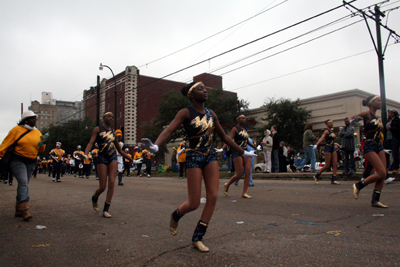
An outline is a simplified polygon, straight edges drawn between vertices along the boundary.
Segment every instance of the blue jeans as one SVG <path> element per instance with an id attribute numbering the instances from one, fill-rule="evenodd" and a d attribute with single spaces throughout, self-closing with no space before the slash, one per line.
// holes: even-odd
<path id="1" fill-rule="evenodd" d="M 228 170 L 229 171 L 233 171 L 233 159 L 231 155 L 228 157 L 227 156 Z"/>
<path id="2" fill-rule="evenodd" d="M 272 150 L 272 172 L 279 172 L 279 150 Z"/>
<path id="3" fill-rule="evenodd" d="M 10 163 L 10 167 L 13 175 L 15 176 L 17 181 L 18 181 L 17 194 L 17 203 L 26 202 L 30 201 L 29 200 L 29 190 L 28 185 L 30 178 L 32 175 L 36 165 L 36 163 L 34 163 L 26 164 L 18 159 L 12 159 Z"/>
<path id="4" fill-rule="evenodd" d="M 312 146 L 307 146 L 309 147 L 304 147 L 305 153 L 303 161 L 301 163 L 298 167 L 300 169 L 302 169 L 303 168 L 305 164 L 307 164 L 310 159 L 311 161 L 311 171 L 316 171 L 315 168 L 316 163 L 316 159 L 314 150 Z"/>
<path id="5" fill-rule="evenodd" d="M 400 140 L 398 139 L 393 139 L 395 138 L 391 139 L 391 146 L 393 158 L 393 161 L 389 169 L 391 171 L 399 169 L 399 150 Z"/>

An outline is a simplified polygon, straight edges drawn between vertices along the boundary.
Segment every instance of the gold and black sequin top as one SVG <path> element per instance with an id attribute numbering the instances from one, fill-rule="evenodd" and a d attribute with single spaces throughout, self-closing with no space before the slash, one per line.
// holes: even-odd
<path id="1" fill-rule="evenodd" d="M 96 138 L 96 143 L 98 144 L 99 148 L 98 154 L 101 155 L 107 155 L 109 156 L 116 152 L 116 149 L 114 143 L 115 137 L 115 133 L 113 129 L 108 130 L 102 125 L 103 126 L 99 126 L 99 133 Z"/>
<path id="2" fill-rule="evenodd" d="M 241 128 L 238 126 L 234 126 L 234 128 L 237 128 L 237 133 L 235 133 L 234 140 L 239 146 L 245 150 L 247 149 L 247 144 L 249 136 L 246 128 Z"/>
<path id="3" fill-rule="evenodd" d="M 381 141 L 381 137 L 380 133 L 383 129 L 383 125 L 379 117 L 377 117 L 374 113 L 370 112 L 371 119 L 370 122 L 366 123 L 364 121 L 364 130 L 366 138 L 366 141 L 374 141 L 374 142 L 379 144 Z"/>
<path id="4" fill-rule="evenodd" d="M 210 109 L 205 108 L 205 113 L 201 113 L 197 111 L 191 106 L 188 109 L 190 113 L 190 121 L 183 122 L 184 128 L 188 136 L 189 142 L 189 148 L 186 150 L 191 150 L 203 155 L 208 155 L 214 146 L 214 140 L 215 136 L 214 131 L 215 128 L 213 115 Z"/>
<path id="5" fill-rule="evenodd" d="M 336 136 L 333 131 L 328 128 L 325 129 L 329 131 L 329 134 L 325 136 L 325 140 L 326 144 L 330 146 L 334 146 L 334 141 L 336 137 Z"/>

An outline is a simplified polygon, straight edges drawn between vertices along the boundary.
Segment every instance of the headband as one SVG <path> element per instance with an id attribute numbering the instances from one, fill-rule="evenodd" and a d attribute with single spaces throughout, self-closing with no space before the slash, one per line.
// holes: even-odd
<path id="1" fill-rule="evenodd" d="M 243 114 L 239 116 L 235 119 L 237 120 L 242 117 L 245 118 L 245 116 Z"/>
<path id="2" fill-rule="evenodd" d="M 199 82 L 195 83 L 193 86 L 192 85 L 188 91 L 187 96 L 189 99 L 189 95 L 193 89 L 197 86 L 203 82 Z"/>
<path id="3" fill-rule="evenodd" d="M 112 112 L 107 112 L 103 114 L 103 119 L 106 115 L 111 114 L 112 116 Z"/>
<path id="4" fill-rule="evenodd" d="M 367 106 L 369 106 L 375 99 L 379 98 L 379 96 L 375 96 L 368 102 Z"/>

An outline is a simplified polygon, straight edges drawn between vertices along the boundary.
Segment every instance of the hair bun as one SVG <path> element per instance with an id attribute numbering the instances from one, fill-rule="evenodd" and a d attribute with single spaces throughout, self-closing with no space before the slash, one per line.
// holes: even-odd
<path id="1" fill-rule="evenodd" d="M 187 86 L 183 86 L 185 87 L 182 87 L 181 92 L 182 95 L 186 97 L 187 96 L 187 92 L 188 92 Z"/>
<path id="2" fill-rule="evenodd" d="M 186 97 L 190 88 L 197 82 L 192 82 L 188 84 L 183 87 L 182 87 L 181 91 L 182 95 Z"/>
<path id="3" fill-rule="evenodd" d="M 366 100 L 362 100 L 362 104 L 363 106 L 367 106 L 368 102 Z"/>

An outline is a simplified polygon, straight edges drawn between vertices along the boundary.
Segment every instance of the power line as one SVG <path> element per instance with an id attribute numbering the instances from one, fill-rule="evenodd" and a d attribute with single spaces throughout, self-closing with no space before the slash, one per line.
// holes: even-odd
<path id="1" fill-rule="evenodd" d="M 278 47 L 282 45 L 290 42 L 300 38 L 317 31 L 333 25 L 341 21 L 346 18 L 350 18 L 350 15 L 346 15 L 346 16 L 326 24 L 322 26 L 297 36 L 275 45 L 262 50 L 253 54 L 237 60 L 220 67 L 216 68 L 209 73 L 211 73 L 223 69 L 227 67 L 245 60 L 262 53 Z"/>
<path id="2" fill-rule="evenodd" d="M 216 36 L 235 27 L 252 19 L 276 7 L 288 1 L 289 0 L 284 0 L 284 1 L 270 8 L 260 12 L 255 15 L 248 18 L 225 29 L 212 35 L 194 43 L 190 45 L 171 53 L 166 55 L 162 57 L 147 63 L 138 67 L 139 68 L 146 66 L 146 67 L 150 64 L 158 61 L 163 59 L 180 52 L 185 50 L 191 47 L 203 42 Z"/>
<path id="3" fill-rule="evenodd" d="M 282 53 L 293 49 L 298 47 L 316 40 L 321 38 L 338 31 L 353 25 L 362 21 L 363 20 L 358 20 L 360 21 L 353 22 L 349 24 L 339 28 L 332 31 L 306 41 L 291 47 L 278 52 L 263 58 L 257 60 L 234 69 L 221 74 L 220 73 L 221 76 L 229 73 L 243 68 L 251 65 L 266 59 Z"/>
<path id="4" fill-rule="evenodd" d="M 274 35 L 294 27 L 306 22 L 312 20 L 321 16 L 329 13 L 344 6 L 343 4 L 313 16 L 291 25 L 283 28 L 272 33 L 268 34 L 256 39 L 238 46 L 216 55 L 209 58 L 188 66 L 156 79 L 143 85 L 136 88 L 136 90 L 142 87 L 146 86 L 150 84 L 166 78 L 175 74 L 191 68 L 213 59 L 217 58 L 224 55 L 257 42 L 266 38 Z M 63 119 L 58 121 L 57 123 L 67 119 L 71 117 L 76 114 L 96 105 L 97 103 L 82 109 L 82 110 Z M 147 98 L 156 95 L 157 93 L 145 97 Z M 348 3 L 355 2 L 357 0 L 353 0 Z M 116 96 L 122 95 L 121 93 Z M 127 90 L 123 93 L 128 92 Z"/>
<path id="5" fill-rule="evenodd" d="M 236 91 L 259 84 L 266 82 L 284 77 L 312 69 L 326 65 L 340 61 L 350 58 L 354 57 L 374 51 L 374 49 L 370 49 L 372 50 L 369 50 L 352 55 L 348 56 L 338 59 L 320 64 L 310 67 L 292 72 L 278 76 L 265 80 L 254 83 L 240 87 L 233 89 L 229 90 L 232 91 Z"/>

